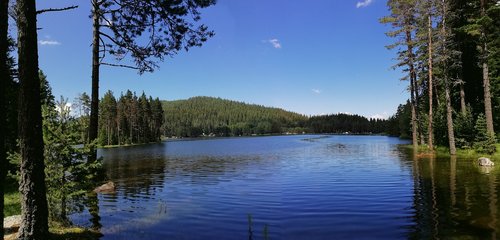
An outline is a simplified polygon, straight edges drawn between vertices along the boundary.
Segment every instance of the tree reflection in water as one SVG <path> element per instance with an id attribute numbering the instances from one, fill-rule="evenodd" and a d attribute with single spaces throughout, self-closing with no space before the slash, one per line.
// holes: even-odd
<path id="1" fill-rule="evenodd" d="M 500 229 L 498 221 L 498 208 L 500 207 L 497 196 L 499 187 L 498 177 L 499 171 L 495 169 L 482 169 L 475 165 L 474 159 L 463 159 L 454 157 L 448 158 L 419 157 L 413 154 L 408 154 L 413 166 L 414 188 L 414 202 L 413 207 L 415 211 L 414 218 L 415 224 L 408 238 L 415 239 L 438 239 L 442 238 L 461 239 L 497 239 L 497 233 Z"/>

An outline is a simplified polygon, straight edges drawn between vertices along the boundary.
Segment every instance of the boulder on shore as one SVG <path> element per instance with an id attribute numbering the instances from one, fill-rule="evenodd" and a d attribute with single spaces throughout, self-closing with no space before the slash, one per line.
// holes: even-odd
<path id="1" fill-rule="evenodd" d="M 100 186 L 95 188 L 94 191 L 94 192 L 99 193 L 111 193 L 115 192 L 116 186 L 115 188 L 115 184 L 111 181 L 108 182 Z"/>
<path id="2" fill-rule="evenodd" d="M 5 231 L 5 236 L 3 236 L 3 239 L 9 240 L 12 239 L 17 239 L 17 233 L 21 223 L 22 217 L 21 219 L 21 215 L 14 215 L 16 216 L 11 216 L 4 218 L 4 223 L 3 227 Z"/>
<path id="3" fill-rule="evenodd" d="M 478 165 L 481 166 L 494 166 L 494 162 L 493 162 L 488 158 L 484 157 L 480 157 L 478 160 Z"/>

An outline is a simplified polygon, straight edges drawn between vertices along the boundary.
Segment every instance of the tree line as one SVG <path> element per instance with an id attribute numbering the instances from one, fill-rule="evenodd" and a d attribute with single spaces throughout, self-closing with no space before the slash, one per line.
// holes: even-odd
<path id="1" fill-rule="evenodd" d="M 347 114 L 338 114 L 325 115 L 317 116 L 313 116 L 308 119 L 307 125 L 311 133 L 329 133 L 342 134 L 346 133 L 353 134 L 391 134 L 387 131 L 390 123 L 384 119 L 369 119 L 363 116 Z"/>
<path id="2" fill-rule="evenodd" d="M 390 26 L 391 30 L 387 32 L 388 36 L 394 38 L 396 42 L 386 47 L 397 52 L 395 68 L 401 68 L 405 74 L 401 80 L 408 81 L 410 96 L 409 101 L 399 107 L 395 116 L 390 119 L 394 124 L 392 130 L 403 136 L 410 135 L 415 149 L 420 145 L 427 145 L 432 151 L 435 144 L 449 147 L 450 154 L 456 154 L 456 148 L 475 148 L 481 152 L 490 153 L 495 151 L 496 134 L 494 129 L 500 127 L 500 47 L 500 4 L 493 0 L 459 1 L 441 0 L 388 0 L 387 5 L 391 15 L 382 18 L 381 22 Z"/>
<path id="3" fill-rule="evenodd" d="M 121 94 L 118 100 L 116 99 L 111 91 L 106 92 L 100 102 L 99 129 L 99 136 L 98 140 L 100 145 L 118 145 L 157 142 L 161 140 L 161 128 L 164 121 L 162 103 L 158 98 L 154 99 L 150 96 L 146 97 L 144 91 L 140 97 L 128 90 L 125 94 Z"/>
<path id="4" fill-rule="evenodd" d="M 196 137 L 205 135 L 226 136 L 246 136 L 256 134 L 277 134 L 287 132 L 301 132 L 305 131 L 305 125 L 307 120 L 306 116 L 276 108 L 270 108 L 258 105 L 239 102 L 209 97 L 194 97 L 187 100 L 169 101 L 163 101 L 163 106 L 165 114 L 163 132 L 165 136 L 188 137 Z"/>
<path id="5" fill-rule="evenodd" d="M 277 108 L 273 108 L 218 98 L 206 97 L 194 97 L 186 100 L 170 101 L 163 101 L 163 105 L 165 118 L 163 128 L 163 135 L 170 137 L 231 136 L 242 136 L 271 134 L 302 133 L 343 133 L 348 132 L 354 134 L 388 134 L 389 121 L 381 119 L 368 119 L 364 116 L 345 114 L 336 114 L 317 116 L 307 116 Z"/>

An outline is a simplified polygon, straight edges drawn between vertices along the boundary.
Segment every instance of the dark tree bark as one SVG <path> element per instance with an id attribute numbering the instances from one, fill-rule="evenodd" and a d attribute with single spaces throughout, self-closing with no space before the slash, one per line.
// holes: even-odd
<path id="1" fill-rule="evenodd" d="M 417 121 L 416 98 L 417 91 L 416 86 L 416 71 L 414 65 L 414 58 L 412 40 L 411 32 L 408 29 L 406 32 L 406 39 L 408 54 L 409 54 L 408 59 L 410 83 L 410 87 L 411 99 L 410 103 L 411 107 L 411 114 L 412 136 L 412 141 L 414 150 L 417 150 L 418 146 L 417 125 L 418 125 Z"/>
<path id="2" fill-rule="evenodd" d="M 7 163 L 6 158 L 6 113 L 7 111 L 5 98 L 6 94 L 7 81 L 9 80 L 9 68 L 7 64 L 8 44 L 8 1 L 5 0 L 0 3 L 0 215 L 0 235 L 3 239 L 4 231 L 3 227 L 4 197 L 4 188 L 5 180 Z"/>
<path id="3" fill-rule="evenodd" d="M 18 237 L 21 239 L 48 239 L 48 215 L 45 180 L 42 129 L 41 103 L 40 96 L 40 84 L 38 64 L 38 55 L 36 13 L 36 7 L 35 0 L 17 0 L 18 55 L 20 90 L 18 116 L 19 126 L 19 145 L 21 154 L 20 179 L 20 185 L 19 190 L 21 194 L 22 220 Z"/>
<path id="4" fill-rule="evenodd" d="M 483 43 L 482 44 L 482 62 L 483 78 L 484 100 L 484 104 L 486 121 L 488 134 L 494 136 L 495 134 L 493 122 L 492 109 L 491 99 L 490 80 L 489 74 L 488 57 L 488 50 L 487 46 L 485 29 L 483 28 L 481 34 Z M 486 14 L 486 0 L 481 0 L 481 15 L 483 18 Z"/>
<path id="5" fill-rule="evenodd" d="M 100 59 L 99 55 L 100 41 L 99 37 L 100 25 L 99 20 L 100 18 L 99 13 L 100 15 L 99 2 L 96 0 L 92 0 L 93 14 L 93 32 L 92 55 L 92 76 L 91 74 L 92 82 L 91 105 L 90 121 L 89 126 L 89 136 L 88 143 L 92 143 L 98 136 L 98 129 L 99 95 L 99 77 Z M 97 149 L 93 149 L 88 161 L 92 162 L 96 161 L 97 155 Z"/>

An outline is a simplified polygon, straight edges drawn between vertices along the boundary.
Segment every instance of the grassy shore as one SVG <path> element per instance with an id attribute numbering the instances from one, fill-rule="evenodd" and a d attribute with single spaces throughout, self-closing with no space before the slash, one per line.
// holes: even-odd
<path id="1" fill-rule="evenodd" d="M 99 239 L 100 236 L 102 236 L 99 232 L 91 229 L 82 228 L 77 226 L 63 226 L 56 223 L 51 223 L 49 231 L 50 231 L 50 239 L 58 240 L 79 239 L 86 240 L 90 240 Z M 21 214 L 21 210 L 20 195 L 18 188 L 18 184 L 15 178 L 9 175 L 6 180 L 5 189 L 4 202 L 5 200 L 4 211 L 4 217 L 12 216 Z M 6 239 L 16 239 L 14 234 L 10 235 L 6 235 Z"/>
<path id="2" fill-rule="evenodd" d="M 461 158 L 473 159 L 477 159 L 480 157 L 487 157 L 491 159 L 493 161 L 500 161 L 500 144 L 496 144 L 496 146 L 497 152 L 491 155 L 476 152 L 474 149 L 457 149 L 456 156 L 456 157 Z M 435 147 L 434 151 L 430 150 L 427 145 L 420 145 L 418 148 L 418 152 L 419 154 L 428 155 L 426 156 L 431 155 L 435 157 L 444 158 L 452 157 L 451 156 L 449 152 L 449 148 L 441 146 Z M 413 150 L 413 146 L 411 145 L 406 145 L 405 147 Z"/>

